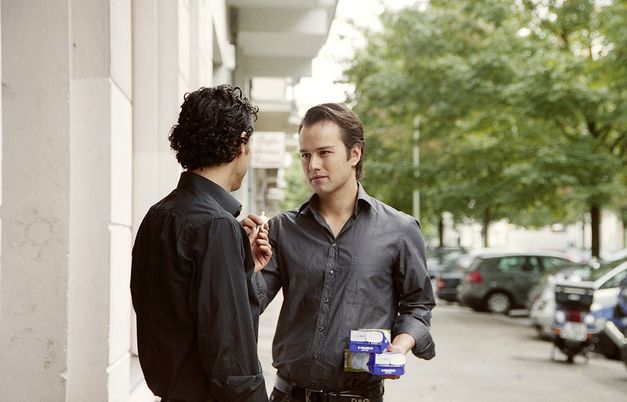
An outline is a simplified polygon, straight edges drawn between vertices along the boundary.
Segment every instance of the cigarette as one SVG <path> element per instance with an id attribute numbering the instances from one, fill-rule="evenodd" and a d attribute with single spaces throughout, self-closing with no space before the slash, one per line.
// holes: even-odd
<path id="1" fill-rule="evenodd" d="M 260 228 L 268 222 L 268 219 L 265 214 L 265 210 L 263 211 L 262 211 L 260 216 L 258 217 L 263 221 L 262 225 L 259 225 Z"/>

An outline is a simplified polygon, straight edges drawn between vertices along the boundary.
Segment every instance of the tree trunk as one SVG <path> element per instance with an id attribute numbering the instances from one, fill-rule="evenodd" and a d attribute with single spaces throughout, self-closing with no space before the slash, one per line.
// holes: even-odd
<path id="1" fill-rule="evenodd" d="M 592 257 L 599 258 L 600 254 L 600 237 L 601 215 L 601 209 L 599 205 L 594 204 L 590 205 L 591 229 L 591 253 Z"/>
<path id="2" fill-rule="evenodd" d="M 444 226 L 443 217 L 444 216 L 440 215 L 438 223 L 439 246 L 439 247 L 443 247 L 444 245 Z"/>
<path id="3" fill-rule="evenodd" d="M 488 207 L 484 212 L 482 226 L 482 231 L 483 247 L 489 247 L 488 231 L 491 220 L 490 210 Z"/>

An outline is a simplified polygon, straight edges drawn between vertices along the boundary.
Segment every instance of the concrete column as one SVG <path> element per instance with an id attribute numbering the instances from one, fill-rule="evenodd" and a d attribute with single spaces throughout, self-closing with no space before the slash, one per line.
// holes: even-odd
<path id="1" fill-rule="evenodd" d="M 68 343 L 67 401 L 101 400 L 106 401 L 126 401 L 129 395 L 130 299 L 128 288 L 130 273 L 132 182 L 131 45 L 131 0 L 91 0 L 71 3 L 71 30 L 70 137 L 70 241 L 69 282 L 67 298 L 69 302 Z"/>
<path id="2" fill-rule="evenodd" d="M 70 61 L 69 50 L 69 12 L 67 0 L 34 1 L 5 0 L 1 2 L 3 110 L 2 188 L 2 261 L 0 278 L 0 399 L 10 401 L 62 401 L 66 399 L 67 340 L 69 236 L 69 178 L 70 170 L 69 147 L 70 106 L 68 102 Z"/>
<path id="3" fill-rule="evenodd" d="M 3 121 L 3 162 L 2 251 L 0 333 L 0 396 L 6 401 L 126 401 L 129 393 L 129 306 L 128 285 L 131 236 L 131 113 L 130 0 L 98 0 L 71 2 L 66 0 L 38 1 L 9 0 L 2 2 L 3 115 L 12 117 Z"/>
<path id="4" fill-rule="evenodd" d="M 175 124 L 182 99 L 182 94 L 179 87 L 178 38 L 178 3 L 171 1 L 156 1 L 134 0 L 132 4 L 133 8 L 133 172 L 133 228 L 135 233 L 148 208 L 172 190 L 177 182 L 180 170 L 167 139 L 171 126 Z"/>
<path id="5" fill-rule="evenodd" d="M 189 56 L 189 71 L 188 84 L 190 89 L 194 90 L 199 87 L 199 62 L 201 55 L 200 44 L 204 38 L 201 38 L 200 33 L 200 24 L 205 23 L 206 21 L 205 16 L 201 14 L 199 0 L 188 0 L 189 22 L 189 45 L 190 49 Z"/>
<path id="6" fill-rule="evenodd" d="M 207 0 L 195 0 L 199 18 L 198 23 L 198 44 L 199 48 L 197 53 L 198 73 L 197 71 L 198 86 L 210 86 L 220 83 L 213 80 L 213 56 L 214 24 L 210 6 Z"/>

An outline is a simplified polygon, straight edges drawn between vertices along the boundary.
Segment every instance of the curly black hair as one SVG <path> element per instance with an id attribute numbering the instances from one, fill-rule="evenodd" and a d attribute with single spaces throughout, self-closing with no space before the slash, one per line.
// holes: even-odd
<path id="1" fill-rule="evenodd" d="M 227 85 L 222 85 L 212 88 L 203 87 L 193 92 L 185 94 L 177 124 L 173 126 L 168 137 L 171 147 L 176 153 L 176 158 L 183 168 L 190 170 L 224 164 L 233 161 L 239 153 L 240 145 L 247 143 L 254 130 L 253 123 L 257 118 L 258 107 L 251 104 L 240 88 Z"/>

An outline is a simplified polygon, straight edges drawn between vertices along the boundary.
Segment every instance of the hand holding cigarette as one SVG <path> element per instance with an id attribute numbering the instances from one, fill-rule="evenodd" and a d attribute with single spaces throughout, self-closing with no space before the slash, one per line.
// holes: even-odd
<path id="1" fill-rule="evenodd" d="M 242 220 L 240 223 L 246 232 L 250 242 L 255 264 L 255 272 L 257 272 L 264 268 L 270 260 L 272 255 L 272 252 L 268 236 L 268 219 L 265 215 L 265 211 L 262 211 L 261 216 L 259 216 L 252 214 Z"/>

